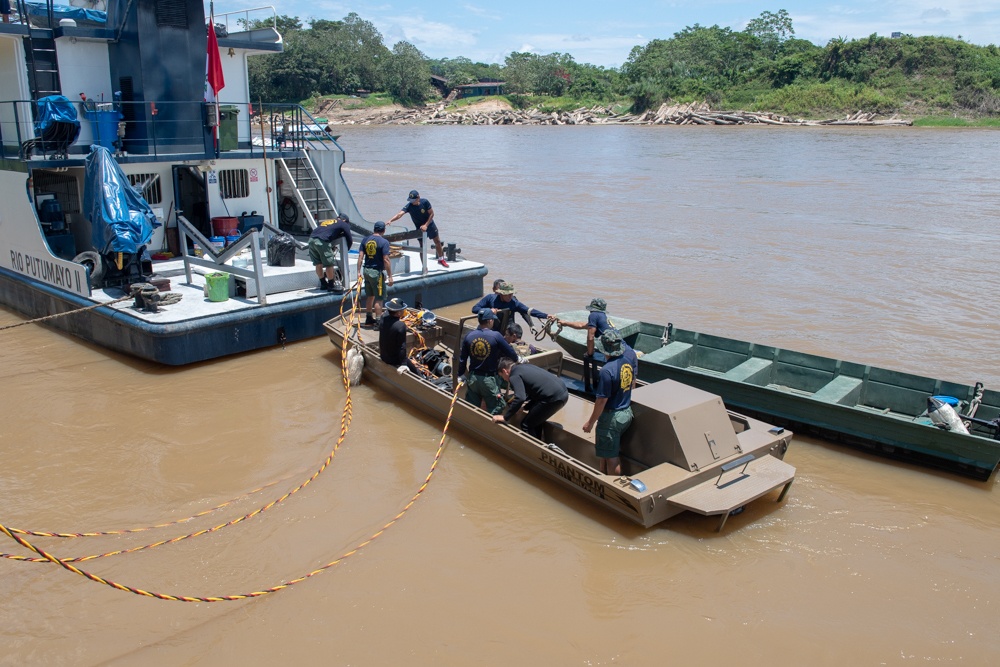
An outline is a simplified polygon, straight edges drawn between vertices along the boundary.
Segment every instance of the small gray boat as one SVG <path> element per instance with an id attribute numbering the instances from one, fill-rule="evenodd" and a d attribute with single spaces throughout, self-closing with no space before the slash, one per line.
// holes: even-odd
<path id="1" fill-rule="evenodd" d="M 640 356 L 639 377 L 648 381 L 672 379 L 721 396 L 727 406 L 809 434 L 873 451 L 894 458 L 941 469 L 980 480 L 988 479 L 1000 462 L 1000 392 L 986 389 L 979 383 L 968 385 L 677 328 L 672 326 L 611 317 L 610 321 Z M 572 355 L 585 355 L 587 331 L 563 327 L 557 330 L 556 341 Z M 587 311 L 559 313 L 560 321 L 587 321 Z"/>
<path id="2" fill-rule="evenodd" d="M 571 391 L 567 404 L 546 423 L 540 440 L 513 425 L 494 425 L 490 413 L 461 399 L 456 402 L 451 423 L 529 468 L 626 518 L 648 528 L 684 511 L 719 517 L 719 531 L 727 519 L 753 500 L 773 494 L 781 502 L 794 478 L 796 469 L 782 460 L 793 434 L 789 431 L 728 410 L 717 396 L 670 380 L 641 384 L 632 392 L 633 424 L 622 439 L 622 476 L 608 475 L 599 472 L 593 434 L 581 430 L 593 408 L 593 401 L 582 395 L 582 363 L 554 349 L 526 351 L 526 362 L 546 369 L 561 378 Z M 323 324 L 337 349 L 356 348 L 364 356 L 363 378 L 442 421 L 448 413 L 456 380 L 450 362 L 462 336 L 472 329 L 459 322 L 440 317 L 432 318 L 410 311 L 409 357 L 427 373 L 402 372 L 380 360 L 377 333 L 349 328 L 340 316 Z"/>

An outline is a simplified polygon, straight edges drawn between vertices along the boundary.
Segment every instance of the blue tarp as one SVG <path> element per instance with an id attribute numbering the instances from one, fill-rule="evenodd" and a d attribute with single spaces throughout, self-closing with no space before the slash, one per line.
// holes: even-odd
<path id="1" fill-rule="evenodd" d="M 111 252 L 136 253 L 151 240 L 153 229 L 159 225 L 149 205 L 139 193 L 133 188 L 108 149 L 94 145 L 87 158 L 84 199 L 84 213 L 88 215 L 92 225 L 92 240 L 94 248 L 103 254 Z"/>
<path id="2" fill-rule="evenodd" d="M 55 122 L 62 122 L 74 124 L 78 129 L 80 125 L 75 106 L 67 97 L 60 95 L 53 95 L 37 99 L 38 116 L 35 126 L 36 136 L 42 137 L 45 131 Z"/>
<path id="3" fill-rule="evenodd" d="M 103 26 L 107 20 L 107 12 L 103 11 L 63 5 L 53 5 L 51 9 L 56 26 L 62 18 L 70 18 L 76 20 L 79 25 L 83 24 L 90 25 L 99 24 Z M 49 7 L 46 3 L 26 2 L 27 12 L 33 18 L 44 18 L 46 24 L 49 14 Z M 33 19 L 31 23 L 37 23 Z"/>

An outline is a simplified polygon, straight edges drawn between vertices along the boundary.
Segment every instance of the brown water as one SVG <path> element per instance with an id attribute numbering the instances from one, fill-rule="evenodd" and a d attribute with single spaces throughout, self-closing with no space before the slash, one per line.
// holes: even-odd
<path id="1" fill-rule="evenodd" d="M 164 602 L 112 590 L 45 563 L 0 562 L 0 664 L 250 664 L 423 665 L 898 664 L 912 661 L 985 665 L 1000 661 L 996 616 L 1000 597 L 1000 504 L 994 481 L 979 483 L 875 458 L 806 438 L 796 438 L 787 458 L 800 472 L 785 504 L 756 503 L 716 535 L 713 520 L 684 515 L 652 530 L 638 529 L 550 484 L 459 433 L 449 439 L 438 470 L 414 508 L 360 553 L 289 590 L 255 600 L 215 603 Z M 997 227 L 996 131 L 623 128 L 351 128 L 342 138 L 350 160 L 344 173 L 368 218 L 389 218 L 414 186 L 433 202 L 444 238 L 517 285 L 522 300 L 542 310 L 580 309 L 593 295 L 607 298 L 611 312 L 963 381 L 999 386 Z M 294 487 L 320 465 L 336 440 L 344 396 L 332 347 L 325 338 L 179 370 L 152 367 L 36 326 L 0 333 L 3 428 L 0 434 L 0 524 L 36 530 L 83 531 L 129 528 L 187 517 L 277 479 L 282 482 L 193 522 L 130 536 L 34 541 L 62 556 L 103 553 L 212 527 L 245 514 Z M 178 544 L 80 564 L 96 574 L 150 591 L 195 596 L 240 594 L 279 584 L 335 560 L 391 520 L 425 480 L 442 426 L 364 385 L 355 389 L 354 425 L 329 469 L 294 496 L 250 521 Z M 0 551 L 26 553 L 1 535 Z M 0 309 L 0 326 L 20 319 Z"/>

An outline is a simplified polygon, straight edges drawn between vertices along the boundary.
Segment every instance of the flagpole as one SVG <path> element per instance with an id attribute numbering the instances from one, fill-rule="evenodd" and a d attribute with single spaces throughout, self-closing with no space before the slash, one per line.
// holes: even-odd
<path id="1" fill-rule="evenodd" d="M 221 121 L 218 96 L 218 92 L 213 89 L 215 124 L 213 131 L 213 137 L 216 160 L 220 157 L 219 134 L 219 125 Z M 213 35 L 215 35 L 214 8 L 214 0 L 210 0 L 210 29 Z M 215 44 L 215 49 L 218 50 L 217 39 L 216 35 Z"/>
<path id="2" fill-rule="evenodd" d="M 219 62 L 218 44 L 215 31 L 214 12 L 214 0 L 210 0 L 210 22 L 208 30 L 210 36 L 208 45 L 209 49 L 206 71 L 208 79 L 208 87 L 212 90 L 214 119 L 213 136 L 214 155 L 217 160 L 220 156 L 219 126 L 221 121 L 218 93 L 224 85 L 224 79 L 222 86 L 216 89 L 215 84 L 217 80 L 217 75 L 221 75 L 221 62 Z M 213 68 L 213 64 L 217 65 L 217 68 Z"/>
<path id="3" fill-rule="evenodd" d="M 260 115 L 261 136 L 262 140 L 263 160 L 264 175 L 266 187 L 265 189 L 267 198 L 268 224 L 273 225 L 273 221 L 271 205 L 271 186 L 268 173 L 268 166 L 266 148 L 267 140 L 264 135 L 264 124 L 262 99 L 259 99 L 259 104 L 258 111 Z M 273 125 L 272 127 L 272 136 L 273 134 Z"/>

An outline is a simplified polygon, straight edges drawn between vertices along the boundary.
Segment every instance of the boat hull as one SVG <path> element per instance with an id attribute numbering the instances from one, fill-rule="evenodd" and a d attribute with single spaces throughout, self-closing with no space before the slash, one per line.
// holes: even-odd
<path id="1" fill-rule="evenodd" d="M 640 352 L 640 377 L 649 381 L 671 379 L 720 395 L 729 407 L 816 436 L 896 459 L 951 472 L 979 480 L 988 480 L 1000 462 L 1000 442 L 984 436 L 946 431 L 916 420 L 928 396 L 944 393 L 966 399 L 975 391 L 973 387 L 786 350 L 674 328 L 668 333 L 663 325 L 613 318 L 613 322 L 626 333 L 626 340 Z M 558 343 L 571 354 L 585 354 L 585 331 L 564 329 L 557 336 Z M 979 415 L 988 420 L 1000 415 L 1000 393 L 986 391 Z M 565 313 L 558 317 L 572 321 L 581 319 L 581 313 Z M 676 346 L 677 353 L 667 351 L 669 345 Z"/>
<path id="2" fill-rule="evenodd" d="M 323 323 L 340 311 L 344 296 L 318 292 L 306 294 L 293 300 L 265 305 L 250 305 L 244 309 L 168 323 L 149 322 L 110 306 L 82 310 L 96 305 L 96 301 L 0 268 L 0 303 L 30 318 L 58 315 L 45 321 L 45 325 L 123 354 L 166 365 L 179 366 L 321 336 L 324 332 Z M 481 295 L 486 268 L 479 266 L 464 271 L 413 279 L 397 284 L 399 298 L 411 300 L 422 299 L 430 308 L 472 299 Z"/>
<path id="3" fill-rule="evenodd" d="M 552 420 L 558 424 L 547 424 L 544 441 L 528 436 L 518 428 L 494 424 L 489 413 L 462 400 L 455 400 L 451 424 L 545 477 L 644 527 L 650 527 L 688 509 L 701 510 L 670 499 L 683 493 L 707 492 L 718 499 L 717 484 L 722 464 L 691 470 L 661 464 L 649 467 L 633 477 L 643 479 L 639 489 L 630 483 L 632 477 L 605 475 L 598 470 L 592 434 L 584 434 L 574 425 L 583 424 L 594 404 L 571 395 L 568 403 Z M 403 374 L 380 360 L 377 345 L 377 334 L 364 334 L 365 343 L 350 342 L 364 354 L 364 379 L 443 421 L 452 406 L 452 393 L 409 372 Z M 790 485 L 795 469 L 780 461 L 793 434 L 776 435 L 767 431 L 768 425 L 754 423 L 754 433 L 742 435 L 743 454 L 749 454 L 761 471 L 757 477 L 758 487 L 753 488 L 750 483 L 729 488 L 737 499 L 721 509 L 700 513 L 727 517 L 730 511 L 778 488 Z M 582 365 L 578 360 L 563 357 L 561 352 L 552 349 L 529 361 L 569 376 L 581 377 Z M 345 328 L 343 319 L 338 317 L 324 324 L 331 341 L 338 350 L 345 350 Z M 438 317 L 443 332 L 436 340 L 458 339 L 460 329 L 456 323 Z M 770 479 L 763 470 L 772 463 L 780 469 L 781 478 Z"/>

